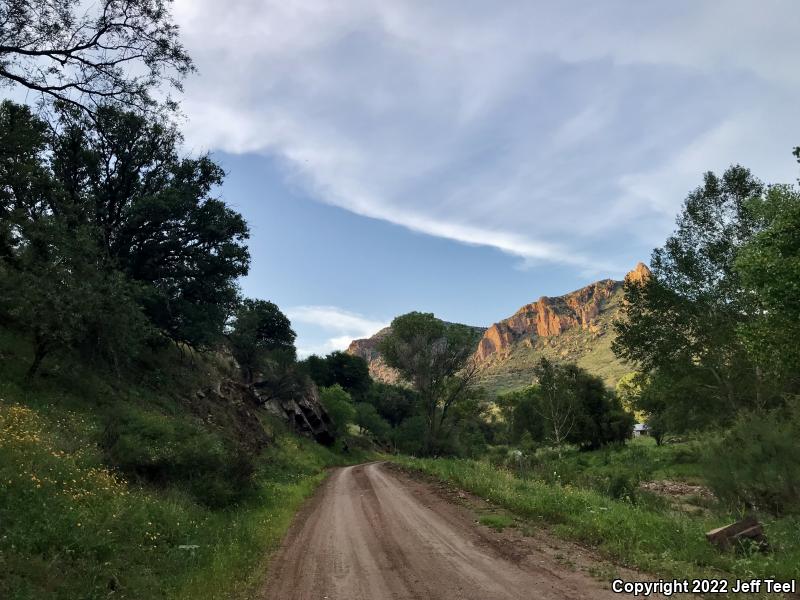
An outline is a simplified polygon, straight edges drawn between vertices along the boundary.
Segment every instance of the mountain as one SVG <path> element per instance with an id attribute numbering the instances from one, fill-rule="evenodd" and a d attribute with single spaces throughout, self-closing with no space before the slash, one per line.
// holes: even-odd
<path id="1" fill-rule="evenodd" d="M 492 393 L 498 393 L 530 385 L 532 366 L 543 356 L 557 362 L 573 362 L 600 377 L 610 386 L 614 386 L 620 377 L 633 369 L 618 360 L 610 349 L 614 334 L 612 322 L 618 316 L 623 298 L 623 281 L 604 279 L 564 295 L 555 297 L 543 297 L 522 307 L 511 316 L 495 323 L 485 330 L 476 348 L 475 357 L 482 365 L 480 383 Z M 360 356 L 367 361 L 374 379 L 396 384 L 400 378 L 396 372 L 385 364 L 377 349 L 378 342 L 390 332 L 390 328 L 385 328 L 370 338 L 352 341 L 348 353 Z M 625 278 L 639 281 L 650 276 L 650 270 L 640 262 Z"/>

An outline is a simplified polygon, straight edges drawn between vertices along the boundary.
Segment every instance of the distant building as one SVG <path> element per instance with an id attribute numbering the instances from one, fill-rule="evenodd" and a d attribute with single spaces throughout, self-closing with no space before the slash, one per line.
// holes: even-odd
<path id="1" fill-rule="evenodd" d="M 644 436 L 648 436 L 650 428 L 647 424 L 639 423 L 635 423 L 633 431 L 633 436 L 636 437 Z"/>

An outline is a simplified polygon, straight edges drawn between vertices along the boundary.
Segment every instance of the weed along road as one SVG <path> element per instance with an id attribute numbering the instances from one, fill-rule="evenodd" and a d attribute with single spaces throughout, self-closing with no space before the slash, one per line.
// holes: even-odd
<path id="1" fill-rule="evenodd" d="M 371 463 L 335 470 L 315 496 L 298 515 L 278 554 L 272 561 L 262 597 L 268 600 L 387 600 L 392 599 L 491 600 L 620 598 L 610 591 L 607 581 L 601 581 L 543 551 L 537 550 L 534 542 L 524 543 L 476 524 L 471 509 L 450 501 L 440 490 L 412 478 L 383 463 Z"/>

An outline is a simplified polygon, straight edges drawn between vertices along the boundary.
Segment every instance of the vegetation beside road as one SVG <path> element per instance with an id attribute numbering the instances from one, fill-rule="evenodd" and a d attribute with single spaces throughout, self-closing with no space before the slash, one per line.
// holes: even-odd
<path id="1" fill-rule="evenodd" d="M 773 551 L 764 554 L 751 547 L 728 553 L 720 552 L 705 540 L 705 532 L 740 517 L 718 502 L 701 498 L 670 498 L 651 493 L 629 482 L 667 477 L 700 482 L 701 458 L 698 444 L 693 442 L 659 447 L 648 441 L 632 443 L 626 447 L 583 453 L 575 451 L 566 452 L 560 460 L 552 451 L 538 452 L 535 464 L 520 469 L 494 464 L 487 460 L 393 456 L 390 460 L 468 491 L 510 511 L 530 526 L 547 526 L 557 535 L 595 547 L 617 564 L 634 567 L 663 577 L 773 577 L 781 580 L 800 579 L 800 520 L 797 516 L 767 517 L 763 523 Z"/>
<path id="2" fill-rule="evenodd" d="M 0 518 L 0 596 L 9 600 L 107 598 L 110 593 L 119 598 L 246 598 L 262 580 L 265 557 L 279 543 L 300 504 L 324 478 L 326 467 L 360 459 L 353 451 L 346 457 L 289 432 L 281 421 L 260 413 L 262 433 L 269 436 L 269 443 L 252 458 L 252 473 L 237 486 L 236 475 L 217 468 L 220 461 L 233 461 L 231 441 L 238 436 L 233 423 L 225 423 L 227 407 L 222 406 L 204 423 L 184 400 L 207 369 L 215 368 L 208 357 L 196 357 L 194 368 L 169 351 L 159 356 L 159 371 L 138 373 L 143 381 L 119 380 L 77 362 L 63 361 L 60 368 L 29 384 L 22 384 L 31 353 L 22 338 L 5 333 L 0 338 Z M 116 415 L 127 416 L 116 424 L 122 437 L 135 443 L 117 446 L 112 457 L 103 438 Z M 135 472 L 156 465 L 170 476 L 151 480 Z M 133 468 L 123 473 L 120 462 Z"/>

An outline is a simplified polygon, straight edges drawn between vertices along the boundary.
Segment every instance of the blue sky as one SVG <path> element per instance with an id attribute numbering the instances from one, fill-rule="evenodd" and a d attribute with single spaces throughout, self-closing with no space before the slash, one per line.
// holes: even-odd
<path id="1" fill-rule="evenodd" d="M 488 326 L 539 296 L 561 294 L 603 277 L 620 278 L 667 236 L 685 194 L 700 182 L 702 172 L 740 162 L 768 182 L 792 182 L 797 176 L 791 148 L 800 143 L 797 113 L 800 43 L 795 31 L 800 5 L 792 2 L 485 2 L 343 2 L 250 0 L 221 3 L 210 0 L 176 0 L 176 17 L 200 72 L 187 81 L 183 101 L 187 149 L 212 152 L 229 173 L 221 196 L 240 210 L 251 224 L 252 270 L 241 284 L 246 295 L 274 300 L 292 317 L 301 353 L 329 351 L 372 333 L 397 315 L 417 308 L 450 320 Z"/>

